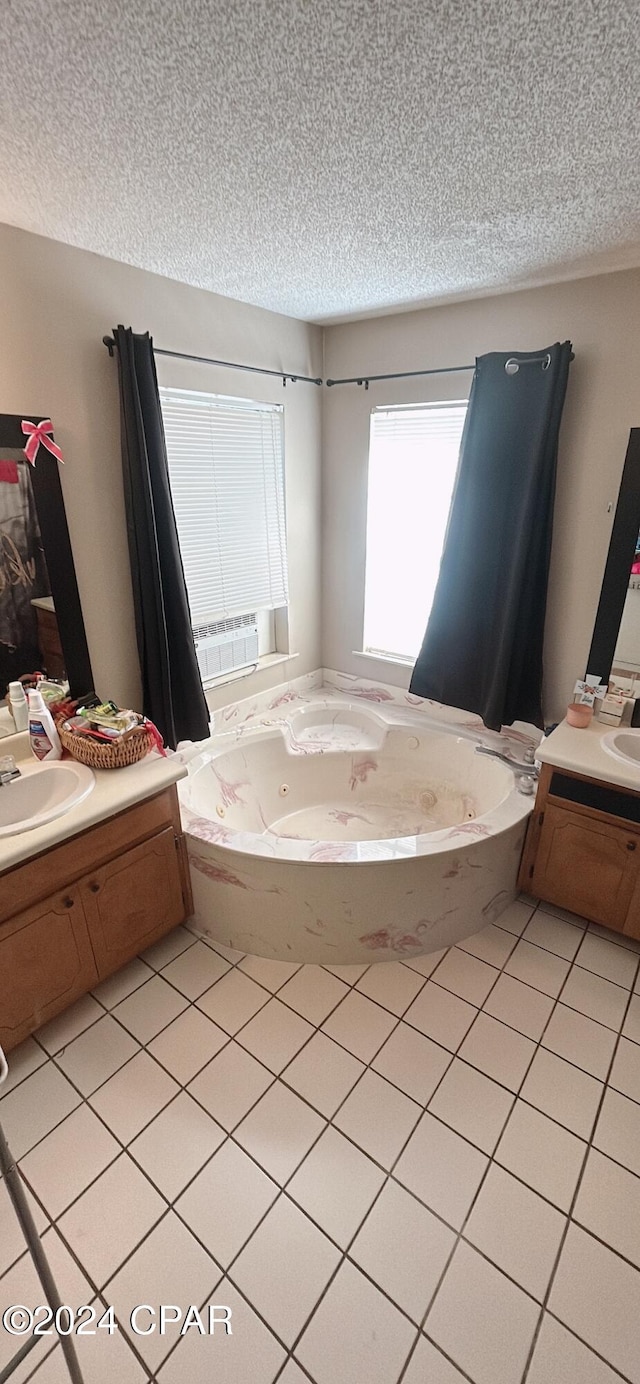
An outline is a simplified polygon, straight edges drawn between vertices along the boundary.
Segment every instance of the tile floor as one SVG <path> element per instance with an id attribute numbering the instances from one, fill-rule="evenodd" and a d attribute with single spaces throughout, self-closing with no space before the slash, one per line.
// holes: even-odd
<path id="1" fill-rule="evenodd" d="M 445 953 L 370 967 L 299 967 L 231 953 L 181 927 L 11 1053 L 9 1082 L 0 1099 L 0 1117 L 19 1165 L 64 1301 L 114 1307 L 120 1329 L 76 1338 L 86 1384 L 155 1380 L 162 1384 L 431 1384 L 640 1384 L 640 945 L 521 898 L 494 925 Z M 0 1306 L 37 1304 L 43 1297 L 0 1182 Z M 138 1303 L 219 1308 L 214 1336 L 168 1331 L 135 1336 L 128 1321 Z M 45 1337 L 13 1377 L 16 1384 L 64 1384 L 68 1378 L 55 1337 Z M 17 1343 L 0 1328 L 0 1371 Z M 232 1336 L 221 1325 L 223 1306 L 232 1309 Z"/>

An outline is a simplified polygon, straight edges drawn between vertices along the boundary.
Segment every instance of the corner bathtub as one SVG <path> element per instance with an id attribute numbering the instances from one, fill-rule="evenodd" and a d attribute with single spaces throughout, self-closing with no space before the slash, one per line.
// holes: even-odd
<path id="1" fill-rule="evenodd" d="M 531 800 L 517 791 L 515 774 L 499 761 L 475 753 L 476 744 L 488 740 L 508 748 L 498 737 L 448 728 L 385 719 L 384 714 L 349 705 L 331 707 L 322 702 L 291 711 L 282 721 L 217 736 L 195 748 L 179 790 L 192 876 L 196 922 L 202 932 L 234 949 L 281 960 L 330 964 L 364 963 L 410 957 L 450 945 L 494 921 L 515 897 L 517 872 Z"/>

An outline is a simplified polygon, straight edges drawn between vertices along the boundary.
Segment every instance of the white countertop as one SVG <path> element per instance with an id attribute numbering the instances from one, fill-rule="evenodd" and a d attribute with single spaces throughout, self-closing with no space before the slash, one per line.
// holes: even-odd
<path id="1" fill-rule="evenodd" d="M 186 776 L 187 770 L 178 757 L 169 755 L 165 758 L 154 752 L 136 764 L 117 770 L 95 770 L 95 786 L 86 798 L 61 816 L 38 828 L 0 838 L 0 874 L 23 861 L 42 853 L 71 837 L 113 816 L 134 804 L 158 793 L 168 786 Z M 28 735 L 24 733 L 2 739 L 0 755 L 13 754 L 17 761 L 32 760 Z M 0 792 L 11 792 L 11 785 L 6 785 Z"/>
<path id="2" fill-rule="evenodd" d="M 613 758 L 601 745 L 602 737 L 616 728 L 594 718 L 587 728 L 581 729 L 569 726 L 565 720 L 547 737 L 542 741 L 535 758 L 552 766 L 615 785 L 640 791 L 640 765 Z"/>

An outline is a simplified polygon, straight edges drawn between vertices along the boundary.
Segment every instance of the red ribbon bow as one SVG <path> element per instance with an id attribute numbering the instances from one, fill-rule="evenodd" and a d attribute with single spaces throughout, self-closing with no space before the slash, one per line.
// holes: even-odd
<path id="1" fill-rule="evenodd" d="M 60 449 L 53 440 L 53 426 L 50 419 L 44 419 L 38 425 L 28 420 L 22 420 L 21 425 L 22 431 L 28 438 L 24 451 L 27 459 L 31 465 L 35 466 L 37 454 L 41 443 L 59 462 L 63 463 L 63 457 Z"/>

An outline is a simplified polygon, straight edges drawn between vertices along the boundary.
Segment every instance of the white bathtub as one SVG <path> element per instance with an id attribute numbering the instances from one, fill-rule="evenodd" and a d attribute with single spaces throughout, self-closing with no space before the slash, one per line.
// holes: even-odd
<path id="1" fill-rule="evenodd" d="M 332 696 L 309 698 L 281 709 L 277 718 L 255 720 L 200 745 L 189 763 L 189 776 L 179 786 L 192 875 L 196 921 L 201 930 L 232 948 L 272 958 L 313 963 L 366 963 L 416 955 L 450 945 L 495 920 L 513 899 L 526 822 L 534 800 L 518 792 L 514 773 L 499 761 L 475 753 L 477 742 L 501 743 L 487 732 L 436 724 L 406 708 L 377 706 L 375 711 Z M 519 758 L 522 747 L 502 740 L 502 747 Z"/>

